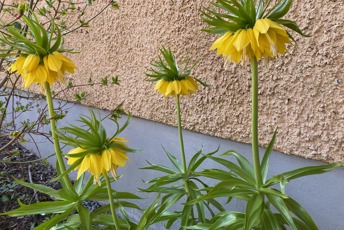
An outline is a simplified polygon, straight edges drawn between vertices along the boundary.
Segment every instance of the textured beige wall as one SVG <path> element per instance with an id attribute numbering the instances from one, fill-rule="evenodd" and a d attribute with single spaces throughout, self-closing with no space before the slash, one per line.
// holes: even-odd
<path id="1" fill-rule="evenodd" d="M 250 86 L 249 65 L 241 65 L 231 64 L 228 70 L 224 70 L 222 58 L 216 56 L 216 52 L 207 50 L 216 37 L 199 31 L 206 25 L 200 20 L 199 9 L 202 1 L 206 6 L 210 1 L 158 0 L 122 1 L 120 11 L 107 10 L 103 16 L 95 21 L 87 31 L 84 29 L 66 37 L 68 47 L 76 46 L 83 51 L 74 57 L 79 68 L 74 76 L 74 83 L 84 84 L 90 76 L 99 80 L 102 76 L 120 74 L 121 87 L 111 87 L 107 88 L 98 86 L 84 88 L 88 94 L 85 104 L 107 109 L 111 109 L 124 100 L 124 108 L 135 116 L 168 124 L 175 125 L 175 104 L 172 98 L 166 99 L 153 90 L 153 84 L 146 81 L 144 73 L 151 60 L 155 58 L 161 45 L 168 46 L 180 57 L 187 54 L 200 62 L 193 74 L 213 86 L 208 89 L 203 89 L 190 97 L 183 98 L 182 104 L 184 127 L 190 130 L 242 142 L 250 143 Z M 304 38 L 294 34 L 299 46 L 290 47 L 290 53 L 276 60 L 272 60 L 267 66 L 260 62 L 260 144 L 266 146 L 275 128 L 279 131 L 275 148 L 285 153 L 298 155 L 308 158 L 330 162 L 344 160 L 344 77 L 343 73 L 344 65 L 344 5 L 342 0 L 305 0 L 294 1 L 293 10 L 288 16 L 298 21 L 300 26 L 312 38 Z M 63 97 L 72 101 L 73 91 Z M 99 9 L 100 5 L 93 6 Z"/>

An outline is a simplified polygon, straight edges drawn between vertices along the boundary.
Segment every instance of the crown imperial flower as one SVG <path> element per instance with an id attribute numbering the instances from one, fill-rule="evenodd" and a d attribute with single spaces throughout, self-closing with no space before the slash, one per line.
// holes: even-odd
<path id="1" fill-rule="evenodd" d="M 152 78 L 152 80 L 157 82 L 154 89 L 166 97 L 171 96 L 189 95 L 193 93 L 198 89 L 198 83 L 207 86 L 206 84 L 202 82 L 198 79 L 194 77 L 190 76 L 191 71 L 194 66 L 188 66 L 189 60 L 187 60 L 185 66 L 181 68 L 178 65 L 175 57 L 171 50 L 163 47 L 160 50 L 161 55 L 158 60 L 152 63 L 153 68 L 148 69 L 146 76 Z"/>
<path id="2" fill-rule="evenodd" d="M 198 85 L 196 81 L 191 77 L 182 80 L 168 81 L 162 79 L 157 82 L 154 88 L 154 90 L 156 90 L 160 93 L 164 95 L 166 97 L 170 96 L 183 95 L 187 95 L 191 94 L 195 91 L 198 90 Z"/>
<path id="3" fill-rule="evenodd" d="M 68 58 L 56 51 L 54 51 L 53 54 L 50 54 L 41 58 L 38 56 L 30 53 L 27 57 L 23 56 L 19 56 L 15 62 L 9 68 L 11 72 L 16 72 L 23 77 L 23 84 L 25 88 L 30 87 L 32 83 L 36 83 L 42 85 L 47 82 L 51 85 L 58 81 L 62 83 L 66 81 L 64 76 L 65 72 L 74 73 L 74 69 L 76 68 L 75 64 Z"/>
<path id="4" fill-rule="evenodd" d="M 65 135 L 59 132 L 60 139 L 66 144 L 75 147 L 69 151 L 67 155 L 68 160 L 67 163 L 71 166 L 71 170 L 78 170 L 77 179 L 86 171 L 90 172 L 94 177 L 94 182 L 99 184 L 101 175 L 105 176 L 110 172 L 115 178 L 117 175 L 116 170 L 118 166 L 125 167 L 126 163 L 129 159 L 126 153 L 129 152 L 135 152 L 135 150 L 129 148 L 125 143 L 126 139 L 117 137 L 129 123 L 130 115 L 125 123 L 121 128 L 115 119 L 110 119 L 116 123 L 117 130 L 112 137 L 107 138 L 105 129 L 99 120 L 95 116 L 95 115 L 91 110 L 90 114 L 91 114 L 90 118 L 82 116 L 79 121 L 84 124 L 88 130 L 72 125 L 69 127 L 63 127 L 59 129 L 69 135 Z"/>
<path id="5" fill-rule="evenodd" d="M 225 63 L 233 62 L 237 63 L 254 58 L 259 59 L 263 58 L 268 61 L 268 60 L 286 52 L 286 45 L 291 44 L 291 40 L 295 40 L 287 32 L 283 26 L 295 31 L 301 35 L 305 36 L 298 27 L 295 22 L 288 20 L 281 19 L 289 10 L 293 0 L 282 0 L 273 5 L 271 1 L 266 2 L 262 0 L 257 1 L 251 0 L 237 1 L 239 0 L 219 0 L 215 3 L 211 3 L 216 7 L 222 9 L 222 13 L 218 13 L 213 9 L 209 8 L 202 11 L 203 15 L 203 19 L 210 27 L 204 31 L 215 34 L 223 34 L 212 45 L 210 49 L 217 49 L 217 54 L 225 57 Z"/>
<path id="6" fill-rule="evenodd" d="M 85 172 L 88 171 L 94 176 L 94 183 L 100 183 L 100 179 L 99 179 L 101 175 L 105 176 L 110 172 L 114 178 L 117 176 L 116 170 L 118 166 L 125 167 L 126 161 L 130 159 L 125 155 L 125 151 L 123 149 L 115 148 L 109 148 L 99 152 L 88 154 L 84 156 L 78 157 L 73 157 L 73 155 L 83 153 L 88 150 L 78 147 L 69 151 L 68 155 L 68 159 L 67 163 L 70 165 L 81 159 L 81 163 L 74 170 L 78 170 L 77 179 Z M 129 148 L 123 143 L 128 141 L 123 138 L 115 138 L 112 142 L 115 144 L 120 145 L 125 148 Z"/>
<path id="7" fill-rule="evenodd" d="M 23 84 L 26 89 L 34 83 L 39 84 L 42 86 L 47 82 L 51 85 L 57 82 L 65 83 L 65 78 L 64 76 L 66 72 L 73 73 L 76 67 L 72 60 L 60 53 L 67 51 L 60 48 L 62 37 L 59 28 L 52 22 L 50 33 L 49 35 L 45 28 L 40 25 L 35 15 L 32 13 L 32 18 L 29 18 L 23 15 L 22 18 L 28 27 L 32 36 L 28 38 L 22 35 L 20 30 L 15 27 L 10 25 L 5 27 L 6 33 L 1 34 L 0 41 L 8 45 L 21 52 L 21 54 L 9 68 L 10 72 L 15 72 L 23 77 Z M 0 57 L 6 57 L 14 54 L 12 53 L 7 53 L 3 54 L 0 54 Z"/>

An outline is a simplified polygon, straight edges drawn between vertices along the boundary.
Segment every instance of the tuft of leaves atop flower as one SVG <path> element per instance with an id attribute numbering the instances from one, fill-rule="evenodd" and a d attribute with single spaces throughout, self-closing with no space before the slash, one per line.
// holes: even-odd
<path id="1" fill-rule="evenodd" d="M 190 60 L 186 59 L 184 67 L 180 67 L 177 62 L 175 55 L 173 53 L 170 48 L 167 49 L 163 47 L 159 49 L 161 55 L 159 55 L 158 60 L 152 62 L 151 65 L 154 67 L 149 68 L 147 73 L 146 71 L 146 76 L 150 77 L 152 82 L 153 81 L 160 81 L 158 80 L 173 81 L 178 80 L 178 81 L 186 79 L 191 76 L 190 75 L 191 71 L 194 67 L 196 65 L 194 64 L 190 66 Z"/>
<path id="2" fill-rule="evenodd" d="M 120 144 L 115 144 L 117 143 L 112 141 L 129 125 L 130 119 L 130 114 L 127 120 L 121 128 L 118 123 L 115 119 L 111 119 L 116 125 L 116 131 L 111 137 L 107 138 L 107 134 L 105 129 L 101 122 L 95 115 L 93 111 L 90 111 L 90 117 L 85 116 L 81 116 L 79 121 L 82 125 L 74 125 L 70 124 L 69 126 L 60 128 L 60 130 L 65 134 L 59 133 L 61 140 L 66 144 L 73 147 L 78 148 L 78 147 L 84 149 L 85 151 L 73 155 L 73 157 L 81 158 L 87 155 L 101 152 L 106 149 L 113 148 L 121 149 L 126 152 L 136 152 L 134 150 L 127 148 Z"/>
<path id="3" fill-rule="evenodd" d="M 17 51 L 21 51 L 22 55 L 30 54 L 34 54 L 39 56 L 42 58 L 47 55 L 52 53 L 55 51 L 64 52 L 69 51 L 60 48 L 63 41 L 59 27 L 52 21 L 49 31 L 40 24 L 38 19 L 32 11 L 30 18 L 24 15 L 21 17 L 24 22 L 29 28 L 28 32 L 28 36 L 24 36 L 22 28 L 18 28 L 15 24 L 11 25 L 5 26 L 5 30 L 1 31 L 0 40 L 2 43 L 12 47 L 11 52 L 5 52 L 1 52 L 0 57 L 14 56 L 18 55 Z M 8 51 L 7 50 L 1 50 L 3 51 Z"/>

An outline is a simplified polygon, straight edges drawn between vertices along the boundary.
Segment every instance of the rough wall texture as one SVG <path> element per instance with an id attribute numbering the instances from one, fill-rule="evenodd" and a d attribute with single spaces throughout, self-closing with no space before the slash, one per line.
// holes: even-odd
<path id="1" fill-rule="evenodd" d="M 97 86 L 83 88 L 89 93 L 85 104 L 111 110 L 124 100 L 124 108 L 136 116 L 169 124 L 175 125 L 175 104 L 173 100 L 164 98 L 153 90 L 153 84 L 146 81 L 144 73 L 151 60 L 155 58 L 161 45 L 168 46 L 180 57 L 190 56 L 200 61 L 193 74 L 213 86 L 202 90 L 190 97 L 183 98 L 182 104 L 184 127 L 191 130 L 242 142 L 250 142 L 250 86 L 249 65 L 231 65 L 224 71 L 222 57 L 217 57 L 215 51 L 207 51 L 216 37 L 199 31 L 206 25 L 200 20 L 199 7 L 203 4 L 207 5 L 210 1 L 186 0 L 139 0 L 135 1 L 123 1 L 119 11 L 108 10 L 92 24 L 90 29 L 83 29 L 72 35 L 66 37 L 68 47 L 76 46 L 83 51 L 73 57 L 79 67 L 74 77 L 74 84 L 84 84 L 90 76 L 99 80 L 102 76 L 119 74 L 121 86 L 108 88 Z M 344 76 L 342 72 L 344 68 L 344 4 L 342 0 L 306 0 L 294 1 L 293 10 L 287 17 L 297 20 L 301 28 L 313 37 L 304 38 L 294 34 L 299 46 L 290 47 L 289 54 L 272 61 L 267 65 L 260 63 L 260 145 L 267 145 L 274 129 L 278 128 L 278 136 L 275 148 L 285 153 L 298 155 L 308 158 L 330 162 L 344 160 Z M 68 92 L 63 98 L 73 100 L 73 92 Z M 93 6 L 96 11 L 102 4 Z"/>

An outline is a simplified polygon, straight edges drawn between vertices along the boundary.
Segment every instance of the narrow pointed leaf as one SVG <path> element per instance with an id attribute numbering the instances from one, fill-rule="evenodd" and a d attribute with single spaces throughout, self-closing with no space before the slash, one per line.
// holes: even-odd
<path id="1" fill-rule="evenodd" d="M 263 183 L 265 183 L 268 171 L 269 165 L 269 161 L 272 150 L 274 145 L 277 132 L 277 130 L 276 129 L 269 144 L 265 151 L 261 164 L 261 170 L 263 181 Z"/>

